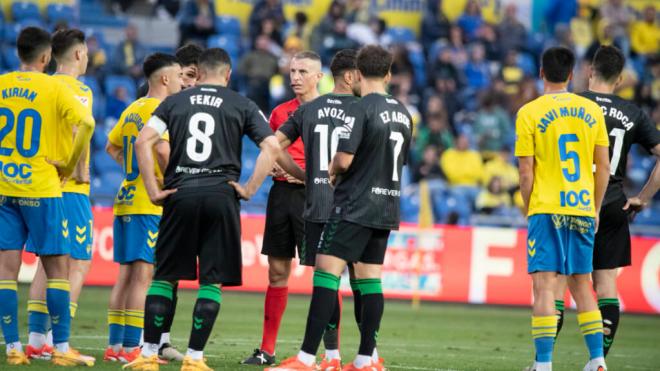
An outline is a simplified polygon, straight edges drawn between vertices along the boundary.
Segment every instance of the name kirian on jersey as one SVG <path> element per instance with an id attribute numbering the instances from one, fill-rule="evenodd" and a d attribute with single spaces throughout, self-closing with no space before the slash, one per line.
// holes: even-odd
<path id="1" fill-rule="evenodd" d="M 192 105 L 203 105 L 210 106 L 218 109 L 223 102 L 223 99 L 219 97 L 215 96 L 208 95 L 204 95 L 198 94 L 200 95 L 192 95 L 189 97 Z"/>
<path id="2" fill-rule="evenodd" d="M 24 98 L 32 102 L 36 99 L 37 93 L 29 89 L 25 88 L 11 87 L 13 88 L 2 89 L 2 99 L 15 98 Z"/>
<path id="3" fill-rule="evenodd" d="M 634 127 L 635 123 L 628 118 L 623 112 L 614 107 L 600 106 L 602 110 L 604 115 L 617 120 L 625 127 L 626 131 L 630 130 Z"/>
<path id="4" fill-rule="evenodd" d="M 557 118 L 562 117 L 572 117 L 583 120 L 590 128 L 596 124 L 596 119 L 586 112 L 585 108 L 581 107 L 559 107 L 559 115 L 556 109 L 553 109 L 547 112 L 541 120 L 541 122 L 536 126 L 540 129 L 541 133 L 545 133 L 550 124 L 554 122 Z"/>

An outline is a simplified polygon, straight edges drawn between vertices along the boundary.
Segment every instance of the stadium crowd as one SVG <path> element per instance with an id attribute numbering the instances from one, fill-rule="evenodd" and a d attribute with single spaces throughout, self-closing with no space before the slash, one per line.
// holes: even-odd
<path id="1" fill-rule="evenodd" d="M 420 214 L 436 223 L 467 224 L 475 222 L 473 215 L 496 215 L 491 220 L 522 221 L 517 174 L 513 154 L 515 112 L 525 103 L 539 96 L 538 62 L 541 52 L 549 45 L 567 46 L 575 52 L 579 59 L 571 89 L 577 92 L 586 90 L 589 73 L 588 65 L 599 44 L 614 44 L 624 51 L 629 61 L 618 94 L 642 107 L 656 123 L 660 122 L 660 68 L 658 11 L 651 5 L 637 12 L 621 0 L 581 1 L 573 0 L 548 0 L 541 32 L 533 32 L 523 22 L 515 2 L 510 2 L 496 11 L 482 9 L 479 1 L 426 2 L 419 36 L 409 29 L 390 27 L 373 12 L 369 0 L 334 0 L 318 25 L 312 27 L 305 13 L 298 12 L 292 21 L 286 21 L 281 0 L 261 0 L 255 3 L 244 34 L 237 19 L 217 16 L 213 0 L 185 1 L 158 1 L 154 6 L 179 20 L 180 44 L 192 43 L 227 48 L 233 62 L 232 86 L 257 103 L 264 112 L 293 97 L 289 83 L 288 62 L 295 53 L 309 48 L 319 53 L 325 66 L 338 50 L 376 42 L 389 47 L 394 53 L 393 76 L 390 88 L 391 94 L 406 104 L 415 121 L 414 142 L 408 168 L 402 208 L 404 220 L 417 221 Z M 96 92 L 94 112 L 98 124 L 94 142 L 100 150 L 107 134 L 121 113 L 136 96 L 136 88 L 143 80 L 140 67 L 144 58 L 155 46 L 144 44 L 135 26 L 127 24 L 123 41 L 113 46 L 106 44 L 102 33 L 92 31 L 88 38 L 89 66 L 85 82 Z M 93 195 L 97 204 L 110 204 L 120 178 L 120 170 L 101 153 L 93 158 L 93 172 L 97 175 Z M 639 189 L 655 163 L 635 149 L 632 154 L 629 188 Z M 26 23 L 15 15 L 4 14 L 3 70 L 12 70 L 17 62 L 11 48 L 11 22 Z M 47 19 L 54 28 L 72 18 L 52 16 L 49 6 Z M 331 79 L 328 75 L 320 85 L 322 93 L 331 90 Z M 257 211 L 265 206 L 265 195 L 252 203 Z M 119 2 L 119 12 L 126 11 L 133 2 Z M 651 210 L 650 222 L 659 211 Z"/>

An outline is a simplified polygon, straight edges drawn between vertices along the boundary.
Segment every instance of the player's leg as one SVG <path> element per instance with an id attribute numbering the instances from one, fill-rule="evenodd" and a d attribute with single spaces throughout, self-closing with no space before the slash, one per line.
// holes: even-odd
<path id="1" fill-rule="evenodd" d="M 77 303 L 86 277 L 89 271 L 91 266 L 93 235 L 93 218 L 90 201 L 88 195 L 73 193 L 63 193 L 63 201 L 65 204 L 65 214 L 69 222 L 69 232 L 71 240 L 71 252 L 69 262 L 69 279 L 71 287 L 71 297 L 70 310 L 72 319 L 75 317 L 78 307 Z"/>
<path id="2" fill-rule="evenodd" d="M 28 344 L 25 350 L 26 354 L 29 358 L 40 359 L 50 359 L 52 355 L 52 349 L 47 342 L 47 333 L 49 329 L 49 316 L 46 299 L 47 278 L 41 260 L 38 261 L 37 269 L 29 290 L 29 296 L 27 308 L 28 312 Z"/>
<path id="3" fill-rule="evenodd" d="M 558 336 L 563 326 L 564 318 L 565 307 L 565 303 L 564 298 L 567 291 L 567 277 L 564 275 L 558 275 L 555 293 L 555 299 L 554 303 L 555 307 L 555 313 L 557 317 L 557 336 Z"/>
<path id="4" fill-rule="evenodd" d="M 130 272 L 129 284 L 126 301 L 125 312 L 126 322 L 122 346 L 123 350 L 122 358 L 124 362 L 129 362 L 135 359 L 139 354 L 140 339 L 144 325 L 144 311 L 145 299 L 153 274 L 153 263 L 138 260 L 132 262 Z"/>
<path id="5" fill-rule="evenodd" d="M 604 356 L 607 356 L 613 342 L 618 327 L 620 316 L 620 305 L 618 297 L 616 281 L 617 275 L 617 269 L 605 269 L 601 270 L 594 270 L 592 277 L 593 283 L 598 299 L 598 306 L 603 320 L 604 352 Z"/>
<path id="6" fill-rule="evenodd" d="M 536 272 L 531 274 L 533 285 L 533 295 L 534 299 L 532 317 L 532 336 L 534 340 L 536 355 L 537 370 L 551 369 L 552 357 L 557 326 L 557 318 L 555 314 L 554 298 L 557 281 L 557 272 Z"/>
<path id="7" fill-rule="evenodd" d="M 170 336 L 171 328 L 175 314 L 178 301 L 178 282 L 173 289 L 173 302 L 170 311 L 165 319 L 161 336 L 159 347 L 159 357 L 164 360 L 171 361 L 182 361 L 184 357 L 171 343 Z"/>
<path id="8" fill-rule="evenodd" d="M 104 355 L 104 360 L 114 362 L 119 361 L 119 356 L 122 349 L 125 327 L 125 306 L 131 272 L 131 266 L 128 264 L 120 264 L 119 269 L 119 273 L 111 292 L 107 315 L 108 329 L 109 333 L 108 346 Z M 115 262 L 119 258 L 120 250 L 115 249 Z M 117 240 L 115 240 L 115 247 L 117 247 Z M 115 237 L 119 236 L 117 233 Z"/>
<path id="9" fill-rule="evenodd" d="M 21 257 L 23 246 L 27 239 L 27 226 L 17 203 L 17 199 L 0 196 L 0 315 L 1 319 L 0 324 L 6 345 L 7 363 L 17 365 L 30 363 L 23 351 L 22 345 L 19 341 L 17 279 L 21 264 Z"/>

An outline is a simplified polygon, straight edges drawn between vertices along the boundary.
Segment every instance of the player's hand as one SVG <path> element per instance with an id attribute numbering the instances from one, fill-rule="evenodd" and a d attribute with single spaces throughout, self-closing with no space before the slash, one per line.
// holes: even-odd
<path id="1" fill-rule="evenodd" d="M 274 166 L 272 170 L 270 175 L 274 177 L 284 177 L 288 174 L 277 164 L 274 164 Z"/>
<path id="2" fill-rule="evenodd" d="M 594 220 L 594 233 L 598 232 L 599 224 L 600 220 L 599 213 L 597 213 Z"/>
<path id="3" fill-rule="evenodd" d="M 177 189 L 171 189 L 167 190 L 159 190 L 153 195 L 149 195 L 151 202 L 155 205 L 162 206 L 166 198 L 177 191 Z"/>
<path id="4" fill-rule="evenodd" d="M 240 199 L 246 200 L 246 201 L 250 199 L 252 195 L 250 193 L 247 189 L 247 187 L 248 186 L 244 187 L 242 185 L 237 182 L 231 181 L 227 182 L 234 188 Z"/>
<path id="5" fill-rule="evenodd" d="M 285 177 L 288 183 L 295 184 L 301 184 L 301 185 L 305 184 L 305 182 L 298 179 L 287 173 L 285 173 L 284 177 Z"/>
<path id="6" fill-rule="evenodd" d="M 628 216 L 630 221 L 634 220 L 637 213 L 638 213 L 646 207 L 648 203 L 644 201 L 638 197 L 630 197 L 622 209 L 628 212 Z"/>
<path id="7" fill-rule="evenodd" d="M 46 158 L 46 162 L 50 164 L 56 168 L 59 176 L 61 184 L 64 185 L 73 172 L 74 168 L 67 167 L 65 163 L 61 161 L 53 160 Z"/>
<path id="8" fill-rule="evenodd" d="M 329 177 L 330 185 L 334 188 L 336 185 L 337 178 L 336 174 L 332 173 L 329 173 Z"/>

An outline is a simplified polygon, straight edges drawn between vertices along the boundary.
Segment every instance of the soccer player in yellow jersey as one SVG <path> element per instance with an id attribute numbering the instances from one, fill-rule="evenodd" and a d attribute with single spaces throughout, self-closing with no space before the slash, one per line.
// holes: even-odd
<path id="1" fill-rule="evenodd" d="M 112 291 L 108 313 L 109 333 L 109 346 L 104 355 L 104 359 L 110 361 L 131 362 L 140 354 L 139 344 L 143 325 L 145 296 L 153 274 L 154 254 L 162 208 L 151 203 L 140 174 L 134 148 L 136 138 L 162 100 L 172 94 L 179 92 L 182 86 L 182 70 L 176 57 L 161 53 L 155 53 L 146 58 L 143 67 L 145 77 L 148 79 L 149 89 L 147 96 L 137 100 L 124 111 L 116 125 L 109 134 L 106 151 L 123 166 L 125 178 L 115 199 L 114 208 L 114 261 L 120 264 L 120 274 Z M 163 175 L 169 156 L 169 146 L 167 132 L 154 147 L 155 159 L 155 176 L 162 181 Z"/>
<path id="2" fill-rule="evenodd" d="M 536 358 L 533 371 L 552 370 L 552 356 L 557 326 L 554 304 L 554 293 L 558 284 L 558 274 L 568 276 L 569 288 L 577 304 L 578 322 L 590 354 L 590 360 L 584 370 L 606 371 L 603 353 L 603 328 L 602 319 L 591 290 L 590 277 L 592 270 L 594 235 L 598 225 L 598 217 L 609 177 L 608 138 L 603 115 L 600 106 L 585 98 L 566 91 L 576 61 L 572 51 L 563 47 L 554 47 L 543 52 L 541 74 L 544 84 L 544 95 L 522 107 L 517 113 L 515 154 L 519 159 L 520 187 L 528 217 L 528 233 L 527 248 L 528 270 L 532 277 L 534 298 L 532 322 L 532 333 L 536 350 Z"/>
<path id="3" fill-rule="evenodd" d="M 70 309 L 71 317 L 76 316 L 77 302 L 85 277 L 91 264 L 92 230 L 93 219 L 89 197 L 89 145 L 87 144 L 71 178 L 64 185 L 62 191 L 65 217 L 68 222 L 68 232 L 71 244 L 68 275 L 70 283 Z M 74 97 L 82 103 L 88 116 L 92 114 L 92 103 L 93 97 L 91 89 L 77 79 L 86 72 L 88 60 L 84 32 L 75 29 L 57 31 L 52 38 L 52 55 L 57 63 L 57 72 L 53 77 L 61 81 L 69 87 Z M 43 265 L 39 264 L 36 274 L 30 288 L 30 298 L 28 302 L 28 315 L 29 343 L 26 348 L 26 354 L 29 358 L 50 359 L 52 352 L 52 344 L 48 344 L 46 338 L 49 322 L 48 309 L 45 301 L 47 281 Z M 60 139 L 58 143 L 61 159 L 66 158 L 73 148 L 74 126 L 64 123 L 60 128 Z"/>
<path id="4" fill-rule="evenodd" d="M 0 263 L 0 322 L 7 346 L 7 362 L 14 365 L 30 363 L 18 338 L 16 281 L 21 264 L 21 251 L 29 237 L 28 250 L 40 256 L 47 275 L 46 301 L 52 325 L 54 348 L 52 363 L 63 366 L 93 365 L 93 361 L 69 349 L 70 316 L 69 303 L 68 256 L 70 252 L 68 225 L 63 208 L 61 181 L 72 175 L 85 146 L 90 140 L 94 126 L 94 119 L 62 82 L 43 73 L 51 58 L 51 39 L 49 33 L 37 27 L 28 27 L 21 31 L 17 40 L 17 50 L 21 62 L 20 71 L 0 75 L 0 170 Z M 78 126 L 70 155 L 60 162 L 59 143 L 62 124 Z"/>

